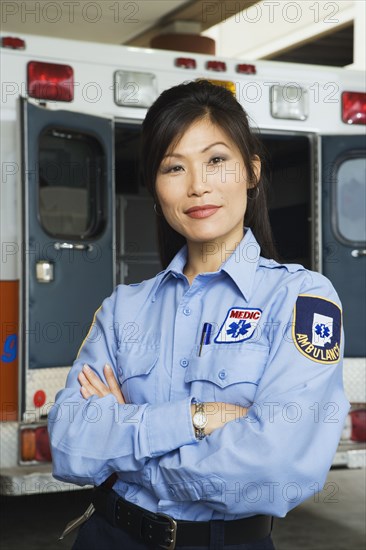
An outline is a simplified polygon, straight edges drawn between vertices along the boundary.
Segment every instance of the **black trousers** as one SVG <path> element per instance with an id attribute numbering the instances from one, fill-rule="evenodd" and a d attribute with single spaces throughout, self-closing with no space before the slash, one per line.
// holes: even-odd
<path id="1" fill-rule="evenodd" d="M 110 523 L 97 513 L 94 513 L 88 521 L 81 526 L 76 540 L 71 550 L 161 550 L 161 548 L 148 545 L 133 538 L 118 527 L 113 527 Z M 211 540 L 210 545 L 206 547 L 200 546 L 176 546 L 176 550 L 275 550 L 271 537 L 269 536 L 263 539 L 250 543 L 235 545 L 225 545 L 224 538 L 224 521 L 213 521 L 211 524 Z"/>

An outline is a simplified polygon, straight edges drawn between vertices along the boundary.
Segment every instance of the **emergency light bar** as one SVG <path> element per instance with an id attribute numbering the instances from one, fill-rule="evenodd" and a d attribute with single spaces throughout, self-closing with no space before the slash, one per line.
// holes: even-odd
<path id="1" fill-rule="evenodd" d="M 344 123 L 351 124 L 362 125 L 366 124 L 366 93 L 358 92 L 343 92 L 342 97 L 342 119 Z"/>
<path id="2" fill-rule="evenodd" d="M 279 119 L 288 119 L 305 121 L 308 117 L 308 92 L 303 88 L 293 85 L 287 85 L 283 86 L 279 85 L 275 85 L 271 87 L 270 97 L 271 103 L 271 113 L 274 118 Z"/>
<path id="3" fill-rule="evenodd" d="M 196 69 L 197 63 L 194 58 L 188 58 L 180 57 L 175 59 L 175 66 L 180 68 L 189 69 Z M 255 65 L 251 64 L 241 64 L 236 64 L 236 72 L 240 74 L 245 74 L 249 75 L 257 73 Z M 206 68 L 213 71 L 222 72 L 226 71 L 226 63 L 221 61 L 211 60 L 206 63 Z"/>
<path id="4" fill-rule="evenodd" d="M 28 92 L 29 96 L 38 99 L 57 101 L 72 102 L 74 95 L 74 76 L 72 67 L 68 65 L 32 61 L 28 63 Z"/>

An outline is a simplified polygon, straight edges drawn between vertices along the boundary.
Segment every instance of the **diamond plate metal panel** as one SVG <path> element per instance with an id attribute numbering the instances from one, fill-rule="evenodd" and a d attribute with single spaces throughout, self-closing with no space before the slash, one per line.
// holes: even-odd
<path id="1" fill-rule="evenodd" d="M 0 425 L 0 467 L 1 469 L 9 467 L 17 466 L 18 450 L 18 422 L 2 422 Z"/>
<path id="2" fill-rule="evenodd" d="M 366 403 L 366 362 L 365 358 L 345 358 L 343 376 L 345 392 L 348 398 L 351 403 Z"/>
<path id="3" fill-rule="evenodd" d="M 55 368 L 29 369 L 28 368 L 26 382 L 26 402 L 25 413 L 23 419 L 26 422 L 35 422 L 39 421 L 41 416 L 47 416 L 50 409 L 55 400 L 56 393 L 61 389 L 65 387 L 66 379 L 68 373 L 70 369 L 69 367 L 57 367 Z M 36 392 L 41 390 L 45 392 L 45 404 L 40 407 L 35 406 L 34 399 Z"/>

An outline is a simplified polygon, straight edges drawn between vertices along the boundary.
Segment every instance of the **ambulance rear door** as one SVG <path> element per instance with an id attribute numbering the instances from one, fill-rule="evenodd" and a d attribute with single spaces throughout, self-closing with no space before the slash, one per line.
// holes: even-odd
<path id="1" fill-rule="evenodd" d="M 366 196 L 366 135 L 348 136 L 322 136 L 322 222 L 323 254 L 322 265 L 323 273 L 331 280 L 337 291 L 343 304 L 345 337 L 345 355 L 349 357 L 365 357 L 366 347 L 365 331 L 366 327 L 366 223 L 365 218 Z"/>
<path id="2" fill-rule="evenodd" d="M 23 180 L 22 201 L 23 238 L 22 287 L 22 357 L 23 367 L 36 370 L 45 368 L 70 366 L 75 358 L 79 347 L 88 332 L 95 311 L 114 288 L 114 219 L 113 144 L 114 127 L 113 120 L 69 111 L 51 109 L 21 99 L 22 125 Z"/>

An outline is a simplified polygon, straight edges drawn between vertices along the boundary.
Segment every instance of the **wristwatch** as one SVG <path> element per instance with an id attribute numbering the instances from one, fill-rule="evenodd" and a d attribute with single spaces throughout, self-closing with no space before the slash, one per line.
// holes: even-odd
<path id="1" fill-rule="evenodd" d="M 193 424 L 195 430 L 195 434 L 197 439 L 202 440 L 206 435 L 204 429 L 207 424 L 208 420 L 205 410 L 205 403 L 201 402 L 195 402 L 195 412 L 192 418 Z"/>

